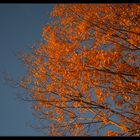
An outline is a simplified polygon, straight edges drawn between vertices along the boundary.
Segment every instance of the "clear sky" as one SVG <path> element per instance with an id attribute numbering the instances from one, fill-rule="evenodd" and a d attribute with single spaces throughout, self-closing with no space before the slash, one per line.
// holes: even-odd
<path id="1" fill-rule="evenodd" d="M 6 70 L 9 72 L 16 78 L 21 75 L 24 71 L 24 69 L 22 65 L 18 60 L 14 54 L 15 53 L 19 50 L 27 47 L 33 45 L 35 39 L 40 40 L 41 34 L 41 26 L 45 23 L 49 22 L 49 13 L 52 9 L 54 5 L 52 4 L 0 4 L 0 72 L 4 71 L 2 70 Z M 6 85 L 2 78 L 2 74 L 0 74 L 0 136 L 36 136 L 41 135 L 39 132 L 27 126 L 26 125 L 27 122 L 34 119 L 31 112 L 30 106 L 28 103 L 24 102 L 20 102 L 17 98 L 15 93 L 15 89 L 10 87 Z"/>

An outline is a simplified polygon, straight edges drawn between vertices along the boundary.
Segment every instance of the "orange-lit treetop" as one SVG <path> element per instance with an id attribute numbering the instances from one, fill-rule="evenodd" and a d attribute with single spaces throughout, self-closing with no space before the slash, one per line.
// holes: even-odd
<path id="1" fill-rule="evenodd" d="M 116 136 L 125 135 L 129 136 L 134 135 L 139 135 L 140 127 L 140 24 L 140 6 L 137 4 L 73 4 L 64 5 L 60 4 L 55 6 L 51 14 L 55 19 L 48 25 L 44 25 L 42 32 L 42 40 L 37 45 L 32 47 L 32 52 L 23 54 L 21 57 L 28 70 L 25 80 L 21 81 L 20 86 L 24 88 L 28 91 L 25 95 L 25 98 L 29 94 L 33 102 L 33 106 L 36 113 L 36 117 L 40 120 L 49 121 L 42 126 L 42 131 L 46 131 L 48 135 L 101 135 Z"/>

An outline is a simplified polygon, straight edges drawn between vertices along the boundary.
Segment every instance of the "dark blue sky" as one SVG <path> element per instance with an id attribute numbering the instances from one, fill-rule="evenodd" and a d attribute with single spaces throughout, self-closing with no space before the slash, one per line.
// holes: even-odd
<path id="1" fill-rule="evenodd" d="M 54 5 L 52 4 L 0 4 L 0 72 L 4 71 L 2 70 L 6 70 L 9 72 L 16 78 L 22 74 L 24 73 L 24 68 L 20 62 L 16 57 L 14 54 L 15 53 L 20 49 L 23 49 L 29 47 L 33 44 L 35 39 L 40 40 L 41 34 L 41 26 L 45 23 L 49 22 L 49 14 L 48 14 L 52 9 Z M 15 89 L 10 87 L 6 85 L 2 78 L 2 76 L 0 73 L 0 136 L 34 136 L 41 135 L 39 132 L 31 128 L 26 126 L 27 121 L 34 120 L 34 118 L 31 112 L 30 106 L 29 104 L 25 102 L 21 102 L 16 99 Z"/>

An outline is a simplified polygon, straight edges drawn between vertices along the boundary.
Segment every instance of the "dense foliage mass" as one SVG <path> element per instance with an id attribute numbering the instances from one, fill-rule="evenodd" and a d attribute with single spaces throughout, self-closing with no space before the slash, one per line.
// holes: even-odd
<path id="1" fill-rule="evenodd" d="M 60 4 L 55 6 L 51 14 L 54 18 L 50 24 L 44 26 L 42 32 L 42 40 L 36 45 L 32 47 L 32 51 L 29 53 L 21 53 L 20 56 L 28 70 L 27 75 L 23 76 L 19 86 L 27 90 L 24 96 L 33 103 L 35 115 L 40 121 L 44 121 L 44 123 L 40 123 L 42 131 L 46 132 L 47 135 L 101 135 L 114 136 L 125 135 L 129 136 L 134 135 L 140 135 L 140 23 L 140 4 L 66 4 Z"/>

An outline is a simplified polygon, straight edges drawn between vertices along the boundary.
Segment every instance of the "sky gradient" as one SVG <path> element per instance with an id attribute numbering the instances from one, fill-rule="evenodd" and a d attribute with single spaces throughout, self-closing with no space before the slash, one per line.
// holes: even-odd
<path id="1" fill-rule="evenodd" d="M 17 98 L 15 91 L 15 89 L 9 86 L 3 81 L 3 77 L 1 73 L 1 72 L 5 70 L 9 72 L 13 75 L 16 80 L 19 76 L 25 72 L 24 68 L 20 61 L 19 61 L 15 55 L 15 54 L 18 50 L 23 49 L 29 47 L 33 44 L 35 39 L 39 41 L 41 37 L 41 29 L 42 25 L 48 22 L 49 22 L 50 18 L 49 17 L 49 13 L 52 9 L 54 5 L 52 4 L 0 4 L 0 136 L 38 136 L 42 134 L 39 132 L 25 125 L 29 121 L 35 120 L 34 119 L 31 112 L 30 106 L 28 103 L 24 102 L 20 102 Z"/>

